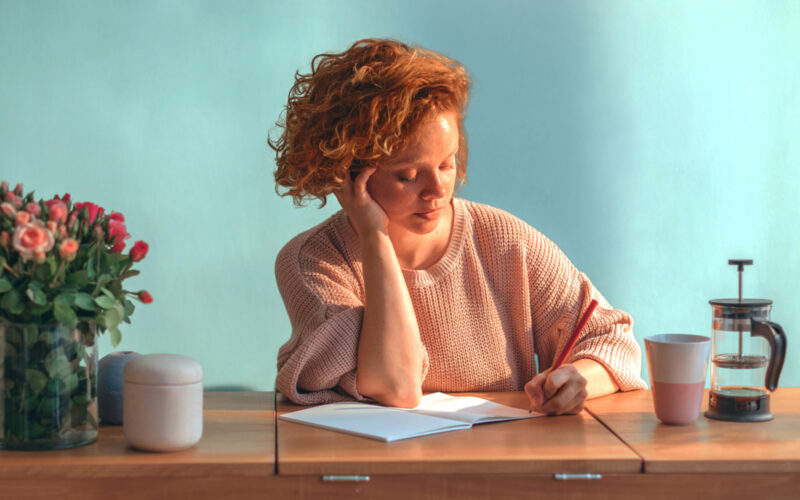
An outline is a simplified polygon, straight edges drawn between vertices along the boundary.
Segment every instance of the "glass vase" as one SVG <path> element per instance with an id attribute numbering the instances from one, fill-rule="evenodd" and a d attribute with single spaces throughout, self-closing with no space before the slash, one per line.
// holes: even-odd
<path id="1" fill-rule="evenodd" d="M 92 322 L 79 322 L 75 328 L 58 325 L 18 324 L 0 319 L 0 393 L 2 400 L 0 411 L 0 448 L 19 450 L 48 450 L 75 447 L 93 442 L 98 435 L 96 392 L 97 369 L 96 324 Z"/>

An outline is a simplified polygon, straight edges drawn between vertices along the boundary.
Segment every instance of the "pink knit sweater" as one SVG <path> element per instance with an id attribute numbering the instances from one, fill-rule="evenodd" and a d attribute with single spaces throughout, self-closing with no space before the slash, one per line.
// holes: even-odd
<path id="1" fill-rule="evenodd" d="M 641 351 L 632 334 L 632 319 L 627 313 L 611 308 L 583 273 L 579 272 L 555 244 L 526 223 L 502 210 L 455 198 L 453 231 L 444 257 L 428 270 L 403 270 L 417 319 L 423 346 L 423 391 L 519 391 L 536 373 L 534 354 L 538 355 L 540 370 L 549 367 L 592 298 L 601 302 L 567 362 L 589 357 L 606 367 L 622 391 L 647 387 L 640 376 Z M 292 324 L 291 339 L 279 349 L 276 389 L 298 404 L 317 404 L 349 399 L 365 399 L 356 388 L 357 350 L 365 299 L 360 241 L 341 210 L 319 225 L 293 238 L 281 251 L 276 262 L 277 282 Z"/>

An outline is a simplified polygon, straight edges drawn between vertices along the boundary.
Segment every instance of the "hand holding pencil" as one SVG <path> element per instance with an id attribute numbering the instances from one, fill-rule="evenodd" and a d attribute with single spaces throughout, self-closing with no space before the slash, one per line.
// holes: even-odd
<path id="1" fill-rule="evenodd" d="M 579 337 L 598 304 L 597 300 L 593 299 L 581 317 L 572 333 L 551 367 L 532 378 L 525 386 L 525 390 L 531 401 L 531 411 L 554 415 L 579 413 L 583 408 L 587 395 L 586 386 L 587 382 L 574 365 L 564 365 Z"/>

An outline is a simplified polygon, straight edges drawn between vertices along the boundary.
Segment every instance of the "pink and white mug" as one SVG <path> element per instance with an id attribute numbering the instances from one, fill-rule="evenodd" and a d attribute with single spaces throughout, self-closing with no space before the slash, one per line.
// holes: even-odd
<path id="1" fill-rule="evenodd" d="M 700 414 L 711 347 L 711 339 L 705 336 L 685 334 L 660 334 L 645 338 L 645 343 L 654 408 L 657 418 L 665 424 L 684 425 L 695 421 Z"/>

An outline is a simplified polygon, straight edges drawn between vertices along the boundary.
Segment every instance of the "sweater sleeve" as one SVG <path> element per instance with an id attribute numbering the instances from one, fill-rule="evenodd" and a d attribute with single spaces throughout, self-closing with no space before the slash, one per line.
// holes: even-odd
<path id="1" fill-rule="evenodd" d="M 317 241 L 308 246 L 305 238 L 298 237 L 291 241 L 280 253 L 276 261 L 276 280 L 292 325 L 291 337 L 279 350 L 276 389 L 297 404 L 308 405 L 355 399 L 364 400 L 369 399 L 358 392 L 356 385 L 358 343 L 364 311 L 362 284 L 355 274 L 351 263 L 332 245 Z M 423 346 L 423 376 L 428 369 L 428 356 Z"/>
<path id="2" fill-rule="evenodd" d="M 582 359 L 592 359 L 604 366 L 620 389 L 624 391 L 642 389 L 647 387 L 640 375 L 641 365 L 641 350 L 633 335 L 633 318 L 626 312 L 614 309 L 592 284 L 586 275 L 577 270 L 562 251 L 550 240 L 531 227 L 528 252 L 531 286 L 534 303 L 532 307 L 535 330 L 535 349 L 539 357 L 540 370 L 549 367 L 566 344 L 581 315 L 592 299 L 598 300 L 598 306 L 585 328 L 566 362 L 572 362 Z"/>

